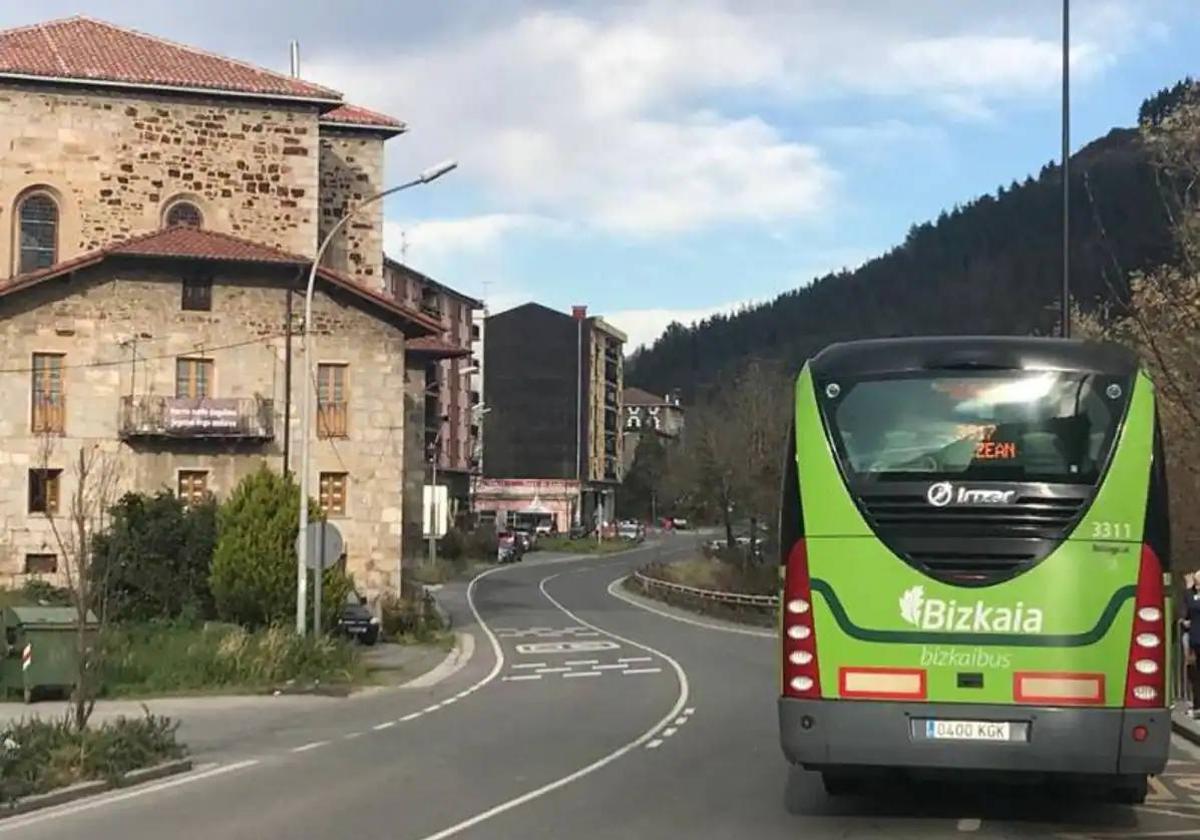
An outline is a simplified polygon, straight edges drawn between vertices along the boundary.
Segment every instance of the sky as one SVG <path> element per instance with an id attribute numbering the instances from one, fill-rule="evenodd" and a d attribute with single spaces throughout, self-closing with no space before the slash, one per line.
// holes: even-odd
<path id="1" fill-rule="evenodd" d="M 582 303 L 628 333 L 631 346 L 652 341 L 671 320 L 685 322 L 772 298 L 831 270 L 853 267 L 900 242 L 911 225 L 1024 176 L 1060 155 L 1061 6 L 1053 0 L 692 0 L 681 1 L 395 0 L 206 0 L 202 3 L 111 0 L 0 0 L 0 28 L 82 13 L 286 72 L 290 39 L 300 40 L 302 76 L 343 91 L 347 100 L 402 118 L 410 130 L 387 143 L 387 181 L 396 184 L 439 160 L 455 158 L 460 168 L 433 184 L 393 196 L 385 206 L 385 245 L 390 255 L 487 303 L 492 313 L 532 299 L 562 310 Z M 1200 76 L 1200 4 L 1193 0 L 1072 0 L 1072 146 L 1076 149 L 1116 126 L 1133 125 L 1141 99 L 1187 75 Z"/>

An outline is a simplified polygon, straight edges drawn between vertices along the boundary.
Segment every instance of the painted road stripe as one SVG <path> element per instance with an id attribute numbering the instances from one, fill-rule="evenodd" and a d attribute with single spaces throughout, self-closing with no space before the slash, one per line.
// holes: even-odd
<path id="1" fill-rule="evenodd" d="M 547 667 L 536 670 L 540 674 L 557 673 L 563 673 L 568 672 L 572 669 L 569 667 L 562 666 L 558 667 Z"/>
<path id="2" fill-rule="evenodd" d="M 623 658 L 618 658 L 618 662 L 627 663 L 633 663 L 648 662 L 652 661 L 652 657 L 627 657 Z"/>
<path id="3" fill-rule="evenodd" d="M 680 726 L 687 722 L 687 716 L 681 716 L 674 721 L 675 726 Z"/>
<path id="4" fill-rule="evenodd" d="M 184 785 L 258 765 L 261 761 L 257 759 L 250 759 L 227 765 L 211 766 L 161 782 L 142 785 L 128 791 L 111 795 L 104 795 L 84 800 L 78 803 L 47 809 L 30 816 L 22 818 L 7 818 L 0 822 L 0 834 L 16 830 L 36 823 L 91 810 L 168 789 Z"/>
<path id="5" fill-rule="evenodd" d="M 957 826 L 958 831 L 963 832 L 974 832 L 978 831 L 981 825 L 981 820 L 977 818 L 963 818 L 958 821 Z"/>
<path id="6" fill-rule="evenodd" d="M 664 737 L 670 737 L 674 735 L 678 730 L 674 727 L 668 727 L 661 732 Z"/>
<path id="7" fill-rule="evenodd" d="M 594 671 L 589 671 L 585 672 L 578 672 L 564 673 L 562 678 L 598 677 L 603 675 L 602 673 Z"/>
<path id="8" fill-rule="evenodd" d="M 422 713 L 428 713 L 434 711 L 439 708 L 439 704 L 434 704 L 429 706 L 422 710 Z"/>
<path id="9" fill-rule="evenodd" d="M 684 715 L 687 716 L 694 714 L 696 708 L 692 707 L 689 707 L 684 710 Z"/>
<path id="10" fill-rule="evenodd" d="M 596 665 L 600 660 L 573 660 L 567 661 L 563 664 L 569 666 Z"/>
<path id="11" fill-rule="evenodd" d="M 391 728 L 396 725 L 394 721 L 386 721 L 388 722 L 381 723 L 372 727 L 376 731 L 380 731 L 385 730 Z"/>
<path id="12" fill-rule="evenodd" d="M 462 699 L 470 695 L 471 690 L 465 690 L 458 693 L 455 697 L 459 699 Z"/>
<path id="13" fill-rule="evenodd" d="M 599 671 L 604 670 L 609 670 L 624 669 L 629 666 L 625 663 L 620 663 L 616 664 L 609 664 L 595 665 L 593 669 Z"/>
<path id="14" fill-rule="evenodd" d="M 351 732 L 344 735 L 343 738 L 346 740 L 350 740 L 355 739 L 359 737 L 364 733 L 361 732 Z"/>
<path id="15" fill-rule="evenodd" d="M 657 749 L 664 742 L 660 739 L 654 739 L 645 745 L 647 749 Z"/>
<path id="16" fill-rule="evenodd" d="M 315 741 L 291 749 L 291 752 L 296 753 L 300 753 L 316 749 L 329 744 L 328 740 L 323 740 L 321 741 Z"/>
<path id="17" fill-rule="evenodd" d="M 525 663 L 515 664 L 511 667 L 515 669 L 529 669 L 547 667 L 548 663 L 544 662 L 539 662 L 537 663 Z"/>
<path id="18" fill-rule="evenodd" d="M 626 675 L 643 674 L 648 674 L 661 673 L 661 668 L 644 668 L 640 669 L 631 669 L 621 672 Z"/>
<path id="19" fill-rule="evenodd" d="M 424 712 L 415 712 L 404 716 L 400 718 L 400 722 L 407 722 L 417 718 L 421 716 Z"/>
<path id="20" fill-rule="evenodd" d="M 442 701 L 440 705 L 444 707 L 452 704 L 458 701 L 458 697 L 451 697 Z"/>
<path id="21" fill-rule="evenodd" d="M 515 675 L 503 677 L 501 681 L 516 681 L 539 680 L 542 678 L 540 674 L 533 674 L 529 675 Z"/>

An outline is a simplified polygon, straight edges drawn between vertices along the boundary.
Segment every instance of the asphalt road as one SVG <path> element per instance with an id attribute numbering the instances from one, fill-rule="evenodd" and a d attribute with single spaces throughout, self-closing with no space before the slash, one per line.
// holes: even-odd
<path id="1" fill-rule="evenodd" d="M 379 691 L 367 697 L 293 710 L 271 725 L 208 744 L 194 773 L 0 822 L 1 838 L 279 838 L 380 837 L 420 840 L 447 838 L 768 838 L 872 836 L 925 838 L 948 836 L 1170 837 L 1200 832 L 1200 754 L 1182 743 L 1145 807 L 1116 806 L 1059 791 L 1006 789 L 994 785 L 882 786 L 859 798 L 828 799 L 815 775 L 788 770 L 777 746 L 775 646 L 768 635 L 621 598 L 612 583 L 641 562 L 685 549 L 691 538 L 678 535 L 621 556 L 583 559 L 537 558 L 487 573 L 471 585 L 447 589 L 445 602 L 476 639 L 476 652 L 466 667 L 432 688 Z"/>

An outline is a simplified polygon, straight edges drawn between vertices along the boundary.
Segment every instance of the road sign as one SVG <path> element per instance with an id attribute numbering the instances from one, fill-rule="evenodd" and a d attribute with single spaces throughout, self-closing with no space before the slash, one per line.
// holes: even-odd
<path id="1" fill-rule="evenodd" d="M 427 539 L 444 537 L 448 529 L 448 517 L 449 509 L 448 488 L 443 485 L 423 485 L 423 536 Z"/>
<path id="2" fill-rule="evenodd" d="M 308 569 L 328 568 L 336 564 L 344 552 L 344 542 L 339 530 L 335 524 L 326 522 L 314 522 L 307 525 L 308 547 L 308 553 L 306 559 L 306 565 Z M 299 552 L 299 536 L 297 536 L 297 552 Z"/>

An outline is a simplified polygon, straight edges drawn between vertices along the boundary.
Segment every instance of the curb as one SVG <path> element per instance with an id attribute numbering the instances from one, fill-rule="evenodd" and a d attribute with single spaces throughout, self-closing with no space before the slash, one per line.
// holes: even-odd
<path id="1" fill-rule="evenodd" d="M 1172 715 L 1171 723 L 1172 731 L 1191 743 L 1200 746 L 1200 731 L 1194 726 L 1190 726 L 1178 720 Z"/>
<path id="2" fill-rule="evenodd" d="M 43 809 L 72 802 L 119 788 L 129 787 L 190 771 L 194 765 L 190 757 L 166 762 L 150 767 L 129 771 L 114 782 L 106 780 L 85 781 L 45 793 L 32 795 L 18 799 L 10 806 L 0 809 L 0 826 L 5 817 L 16 816 Z"/>
<path id="3" fill-rule="evenodd" d="M 468 633 L 459 632 L 455 634 L 455 644 L 439 664 L 422 674 L 400 685 L 400 688 L 427 688 L 436 685 L 461 670 L 473 656 L 475 645 L 474 636 Z"/>

